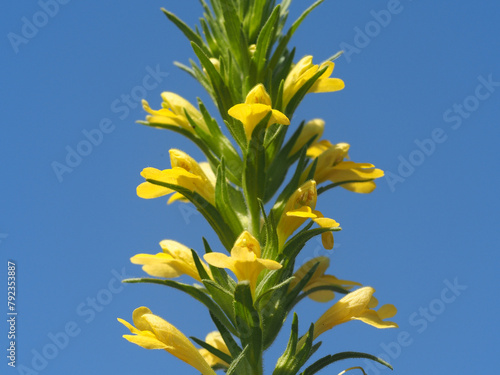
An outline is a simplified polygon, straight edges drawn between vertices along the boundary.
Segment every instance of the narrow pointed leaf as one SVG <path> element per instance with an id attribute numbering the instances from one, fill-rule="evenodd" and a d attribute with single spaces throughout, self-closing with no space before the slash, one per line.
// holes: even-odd
<path id="1" fill-rule="evenodd" d="M 123 280 L 123 282 L 130 283 L 150 283 L 168 286 L 175 289 L 179 290 L 191 296 L 196 299 L 207 307 L 227 329 L 236 335 L 236 331 L 233 325 L 228 319 L 224 313 L 218 305 L 204 292 L 198 288 L 191 285 L 186 284 L 178 282 L 171 280 L 167 280 L 151 278 L 135 278 Z"/>

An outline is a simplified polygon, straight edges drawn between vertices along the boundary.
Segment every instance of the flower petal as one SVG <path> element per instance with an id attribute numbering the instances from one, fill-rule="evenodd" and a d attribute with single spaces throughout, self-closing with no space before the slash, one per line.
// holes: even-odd
<path id="1" fill-rule="evenodd" d="M 317 218 L 317 216 L 309 206 L 302 206 L 302 207 L 292 210 L 286 212 L 286 216 L 296 217 L 309 218 Z"/>
<path id="2" fill-rule="evenodd" d="M 154 336 L 140 334 L 138 335 L 123 335 L 123 338 L 127 339 L 128 341 L 140 346 L 146 349 L 166 349 L 168 345 L 166 345 L 154 337 Z"/>
<path id="3" fill-rule="evenodd" d="M 225 254 L 213 252 L 212 253 L 208 253 L 203 256 L 203 257 L 207 263 L 215 267 L 222 268 L 232 268 L 233 264 L 233 262 L 230 258 L 230 257 Z"/>
<path id="4" fill-rule="evenodd" d="M 144 199 L 148 199 L 157 198 L 169 194 L 175 191 L 174 190 L 158 185 L 153 184 L 149 182 L 143 182 L 137 187 L 136 192 L 138 196 Z"/>

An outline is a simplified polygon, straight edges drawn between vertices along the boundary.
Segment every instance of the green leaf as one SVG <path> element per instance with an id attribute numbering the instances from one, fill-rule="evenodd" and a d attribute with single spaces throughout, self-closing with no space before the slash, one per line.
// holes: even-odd
<path id="1" fill-rule="evenodd" d="M 220 113 L 224 120 L 228 120 L 229 116 L 227 113 L 228 109 L 232 106 L 233 101 L 232 100 L 231 93 L 218 71 L 214 67 L 207 54 L 197 43 L 191 42 L 192 47 L 199 60 L 201 64 L 205 69 L 210 79 L 212 85 L 214 97 Z"/>
<path id="2" fill-rule="evenodd" d="M 271 271 L 265 276 L 256 289 L 255 295 L 257 295 L 255 305 L 261 305 L 261 302 L 265 300 L 264 296 L 265 297 L 276 291 L 289 285 L 289 283 L 295 278 L 293 277 L 287 278 L 287 279 L 277 284 L 276 285 L 274 279 L 279 275 L 277 271 Z M 266 284 L 274 285 L 272 287 L 267 289 Z"/>
<path id="3" fill-rule="evenodd" d="M 282 57 L 279 64 L 273 70 L 269 70 L 269 66 L 265 68 L 269 73 L 267 79 L 271 80 L 271 93 L 272 101 L 276 109 L 282 112 L 285 112 L 285 108 L 284 106 L 283 99 L 284 83 L 291 69 L 291 68 L 295 54 L 295 47 L 290 52 L 286 52 Z M 292 116 L 288 118 L 292 121 Z"/>
<path id="4" fill-rule="evenodd" d="M 277 199 L 272 209 L 272 211 L 276 218 L 280 218 L 287 203 L 287 202 L 297 189 L 302 185 L 301 180 L 302 174 L 306 167 L 309 160 L 306 156 L 306 150 L 307 149 L 303 148 L 300 154 L 298 163 L 294 174 L 291 179 L 287 185 L 280 194 Z"/>
<path id="5" fill-rule="evenodd" d="M 313 335 L 314 329 L 314 324 L 311 324 L 308 332 L 306 335 L 304 344 L 299 348 L 297 348 L 298 340 L 298 320 L 296 320 L 295 328 L 292 326 L 292 332 L 287 349 L 278 362 L 276 367 L 276 371 L 272 375 L 295 375 L 305 363 L 308 359 L 312 350 Z M 295 319 L 296 314 L 294 314 Z"/>
<path id="6" fill-rule="evenodd" d="M 298 338 L 298 317 L 296 313 L 294 313 L 293 318 L 290 337 L 286 348 L 282 355 L 278 360 L 273 373 L 273 375 L 294 375 L 295 373 L 291 367 L 293 367 L 292 363 L 294 355 L 295 355 Z"/>
<path id="7" fill-rule="evenodd" d="M 241 342 L 243 346 L 248 346 L 248 359 L 252 366 L 259 368 L 262 366 L 261 360 L 262 346 L 262 332 L 260 326 L 260 319 L 259 314 L 253 305 L 253 300 L 249 282 L 247 281 L 242 281 L 236 287 L 234 297 L 234 312 L 237 329 L 240 335 Z"/>
<path id="8" fill-rule="evenodd" d="M 223 352 L 202 340 L 192 336 L 189 337 L 199 345 L 204 348 L 217 357 L 222 360 L 229 364 L 230 362 L 231 364 L 232 360 L 231 356 Z"/>
<path id="9" fill-rule="evenodd" d="M 197 80 L 198 79 L 193 69 L 187 66 L 186 65 L 176 61 L 173 62 L 174 66 L 175 66 L 187 73 L 191 76 Z"/>
<path id="10" fill-rule="evenodd" d="M 216 40 L 213 36 L 207 24 L 207 22 L 204 18 L 200 18 L 200 23 L 206 40 L 212 56 L 216 56 L 220 54 L 220 50 Z"/>
<path id="11" fill-rule="evenodd" d="M 212 227 L 218 235 L 221 241 L 227 249 L 231 249 L 233 244 L 236 239 L 232 233 L 228 225 L 223 220 L 220 214 L 214 206 L 207 201 L 196 192 L 194 192 L 181 186 L 175 185 L 152 179 L 146 179 L 146 181 L 154 184 L 172 189 L 180 193 L 195 205 Z"/>
<path id="12" fill-rule="evenodd" d="M 214 300 L 231 320 L 231 321 L 235 321 L 235 319 L 233 307 L 234 297 L 231 291 L 230 291 L 219 284 L 211 280 L 207 279 L 201 279 L 204 285 Z"/>
<path id="13" fill-rule="evenodd" d="M 305 96 L 309 90 L 323 73 L 328 69 L 327 65 L 321 69 L 302 85 L 293 96 L 290 100 L 286 107 L 285 112 L 286 115 L 291 117 L 302 100 Z"/>
<path id="14" fill-rule="evenodd" d="M 299 232 L 288 241 L 287 241 L 282 251 L 280 259 L 294 259 L 307 242 L 314 237 L 323 233 L 330 231 L 339 231 L 343 229 L 341 227 L 329 228 L 320 228 L 322 227 Z"/>
<path id="15" fill-rule="evenodd" d="M 205 153 L 211 154 L 210 150 L 206 146 L 197 135 L 193 133 L 188 130 L 177 125 L 174 125 L 159 123 L 144 121 L 137 121 L 139 124 L 155 128 L 169 130 L 175 132 L 184 136 L 190 140 L 194 143 Z"/>
<path id="16" fill-rule="evenodd" d="M 312 164 L 306 179 L 307 180 L 305 181 L 314 179 L 314 177 L 318 161 L 318 158 L 315 158 Z M 318 195 L 319 195 L 318 191 L 317 194 Z"/>
<path id="17" fill-rule="evenodd" d="M 302 122 L 286 144 L 272 160 L 267 173 L 268 178 L 266 186 L 266 194 L 264 198 L 265 203 L 269 201 L 279 188 L 284 180 L 291 166 L 302 154 L 298 152 L 291 156 L 289 156 L 292 149 L 304 126 L 304 122 Z M 295 175 L 300 177 L 299 174 L 301 172 L 299 167 L 305 168 L 305 163 L 300 163 L 295 171 Z"/>
<path id="18" fill-rule="evenodd" d="M 242 161 L 240 156 L 227 137 L 225 137 L 215 119 L 211 117 L 202 101 L 198 98 L 198 104 L 203 117 L 213 141 L 211 144 L 212 149 L 216 149 L 218 157 L 224 157 L 227 162 L 227 166 L 226 170 L 229 180 L 239 186 L 241 186 L 241 177 Z"/>
<path id="19" fill-rule="evenodd" d="M 129 283 L 150 283 L 168 286 L 181 291 L 196 299 L 207 307 L 228 330 L 235 334 L 237 331 L 221 309 L 208 295 L 198 288 L 194 286 L 170 280 L 151 278 L 135 278 L 131 279 L 126 279 L 122 282 Z"/>
<path id="20" fill-rule="evenodd" d="M 243 227 L 239 217 L 235 211 L 232 204 L 229 194 L 228 189 L 229 191 L 228 181 L 226 180 L 225 167 L 224 159 L 222 159 L 220 164 L 217 170 L 217 175 L 215 191 L 215 202 L 217 210 L 220 212 L 226 223 L 228 224 L 232 231 L 234 236 L 236 237 L 243 231 Z"/>
<path id="21" fill-rule="evenodd" d="M 278 253 L 279 249 L 279 242 L 277 233 L 276 229 L 276 225 L 273 212 L 270 213 L 269 218 L 266 214 L 265 209 L 263 202 L 259 199 L 259 203 L 263 219 L 264 219 L 265 239 L 265 245 L 262 251 L 262 258 L 269 259 L 275 259 Z"/>
<path id="22" fill-rule="evenodd" d="M 185 23 L 172 13 L 163 8 L 161 9 L 166 16 L 167 18 L 177 26 L 183 34 L 187 37 L 190 42 L 194 42 L 202 48 L 205 54 L 209 54 L 209 51 L 205 45 L 201 37 L 190 28 Z"/>
<path id="23" fill-rule="evenodd" d="M 287 292 L 286 296 L 284 300 L 284 304 L 288 312 L 294 305 L 294 301 L 299 294 L 311 279 L 319 265 L 319 261 L 313 265 L 313 266 L 293 288 Z"/>
<path id="24" fill-rule="evenodd" d="M 205 268 L 202 263 L 197 253 L 197 252 L 192 249 L 191 250 L 192 256 L 199 275 L 200 277 L 200 279 L 211 279 Z"/>
<path id="25" fill-rule="evenodd" d="M 214 281 L 223 286 L 223 288 L 230 291 L 230 293 L 234 293 L 234 290 L 236 286 L 236 283 L 228 274 L 223 268 L 220 268 L 209 265 Z M 209 244 L 207 240 L 203 237 L 204 248 L 206 253 L 211 253 L 212 251 Z"/>
<path id="26" fill-rule="evenodd" d="M 280 5 L 278 5 L 273 11 L 271 15 L 267 20 L 265 24 L 259 33 L 257 40 L 255 53 L 252 59 L 254 61 L 256 68 L 256 81 L 252 84 L 256 84 L 263 81 L 263 70 L 271 49 L 274 35 L 277 28 L 277 23 L 279 19 L 280 9 Z"/>
<path id="27" fill-rule="evenodd" d="M 319 0 L 314 3 L 302 13 L 300 17 L 294 22 L 286 34 L 281 40 L 274 52 L 273 56 L 269 65 L 269 69 L 274 69 L 285 50 L 288 43 L 295 32 L 302 22 L 309 14 L 313 10 L 325 0 Z"/>
<path id="28" fill-rule="evenodd" d="M 263 147 L 263 140 L 266 127 L 271 115 L 271 110 L 257 125 L 253 130 L 251 139 L 245 152 L 244 160 L 243 183 L 243 187 L 247 205 L 249 210 L 252 221 L 251 228 L 251 232 L 255 237 L 259 237 L 260 219 L 260 212 L 258 200 L 264 197 L 265 189 L 265 150 Z"/>
<path id="29" fill-rule="evenodd" d="M 380 363 L 393 370 L 392 366 L 388 363 L 380 358 L 366 353 L 354 352 L 344 352 L 331 355 L 329 355 L 322 358 L 315 362 L 306 369 L 301 375 L 311 375 L 315 374 L 325 367 L 337 361 L 345 359 L 362 358 L 366 359 L 370 359 L 376 362 Z"/>
<path id="30" fill-rule="evenodd" d="M 329 58 L 325 60 L 327 61 L 331 61 L 332 62 L 340 57 L 344 52 L 345 51 L 341 50 L 339 51 L 333 55 L 329 57 Z"/>
<path id="31" fill-rule="evenodd" d="M 265 349 L 269 347 L 275 339 L 282 327 L 288 313 L 293 305 L 294 300 L 310 279 L 320 263 L 316 263 L 303 277 L 292 290 L 288 289 L 284 290 L 280 288 L 273 293 L 266 306 L 259 306 L 259 311 L 267 310 L 265 314 L 262 315 L 262 324 L 264 336 L 263 342 Z M 289 277 L 290 273 L 293 272 L 293 260 L 290 260 L 289 265 L 283 272 L 284 277 Z"/>
<path id="32" fill-rule="evenodd" d="M 210 315 L 217 329 L 220 333 L 230 353 L 233 358 L 238 356 L 242 351 L 242 350 L 238 345 L 231 334 L 228 330 L 212 312 L 210 312 Z"/>
<path id="33" fill-rule="evenodd" d="M 248 352 L 249 352 L 249 346 L 247 345 L 239 355 L 233 361 L 228 369 L 226 373 L 226 375 L 237 375 L 241 373 L 250 373 L 251 369 L 249 369 L 250 366 L 246 357 Z"/>
<path id="34" fill-rule="evenodd" d="M 235 8 L 232 1 L 222 1 L 221 5 L 223 10 L 224 22 L 227 37 L 231 46 L 231 51 L 243 71 L 247 71 L 248 67 L 249 55 L 248 46 L 249 44 L 243 31 L 241 21 Z"/>

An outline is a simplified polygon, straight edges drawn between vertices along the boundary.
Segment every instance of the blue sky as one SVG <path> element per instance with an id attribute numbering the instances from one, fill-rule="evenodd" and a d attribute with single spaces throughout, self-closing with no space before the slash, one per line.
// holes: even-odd
<path id="1" fill-rule="evenodd" d="M 218 247 L 217 240 L 201 216 L 184 204 L 165 205 L 166 199 L 142 200 L 134 193 L 143 167 L 168 168 L 168 148 L 179 148 L 200 159 L 202 154 L 180 136 L 134 123 L 145 116 L 138 102 L 143 97 L 158 108 L 162 91 L 173 91 L 193 102 L 197 96 L 209 101 L 199 85 L 171 64 L 175 60 L 186 63 L 194 55 L 184 37 L 166 20 L 159 7 L 167 8 L 193 26 L 202 12 L 197 1 L 123 1 L 117 6 L 106 2 L 45 1 L 4 4 L 1 26 L 2 71 L 0 88 L 2 101 L 0 228 L 0 277 L 6 302 L 7 260 L 17 264 L 17 369 L 10 368 L 4 355 L 0 365 L 4 374 L 194 374 L 191 368 L 165 353 L 141 349 L 120 338 L 127 331 L 115 318 L 130 320 L 133 309 L 144 304 L 190 336 L 204 337 L 213 328 L 208 316 L 197 303 L 174 291 L 153 285 L 119 285 L 120 278 L 144 275 L 140 267 L 129 264 L 129 258 L 139 252 L 157 253 L 160 239 L 175 239 L 202 252 L 201 235 Z M 336 234 L 336 248 L 328 253 L 313 242 L 304 251 L 303 258 L 325 254 L 331 258 L 330 273 L 376 287 L 378 301 L 397 305 L 399 330 L 377 330 L 358 322 L 342 325 L 324 335 L 320 355 L 350 350 L 381 354 L 395 366 L 395 374 L 494 372 L 499 328 L 494 315 L 500 306 L 493 294 L 500 259 L 495 241 L 499 206 L 497 169 L 499 132 L 500 77 L 498 28 L 499 3 L 491 2 L 390 1 L 327 1 L 306 20 L 293 39 L 299 57 L 311 53 L 319 62 L 343 48 L 347 51 L 337 62 L 333 76 L 344 79 L 347 88 L 334 94 L 309 94 L 295 115 L 293 126 L 303 120 L 321 116 L 327 123 L 324 137 L 334 142 L 349 142 L 353 161 L 373 163 L 388 175 L 371 195 L 359 195 L 338 189 L 320 196 L 318 208 L 341 223 L 343 231 Z M 305 300 L 298 308 L 302 331 L 328 307 Z M 364 365 L 369 375 L 390 372 L 353 360 L 322 372 L 335 374 L 350 366 Z M 265 359 L 270 370 L 285 345 L 288 327 Z M 8 348 L 6 308 L 0 328 L 1 344 Z M 294 1 L 290 19 L 294 19 L 310 2 Z M 55 173 L 54 165 L 67 165 L 63 172 Z"/>

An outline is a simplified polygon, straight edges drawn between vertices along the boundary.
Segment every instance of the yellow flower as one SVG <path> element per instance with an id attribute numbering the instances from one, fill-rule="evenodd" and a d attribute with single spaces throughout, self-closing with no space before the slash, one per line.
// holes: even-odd
<path id="1" fill-rule="evenodd" d="M 314 137 L 315 140 L 320 138 L 323 134 L 325 122 L 321 119 L 314 119 L 307 122 L 304 126 L 291 151 L 289 155 L 292 155 L 299 151 L 302 147 Z"/>
<path id="2" fill-rule="evenodd" d="M 201 169 L 205 175 L 211 186 L 215 186 L 216 184 L 216 177 L 210 166 L 208 162 L 200 162 L 198 164 Z M 181 193 L 175 192 L 176 193 L 172 194 L 167 202 L 167 204 L 171 204 L 175 201 L 180 201 L 186 203 L 190 201 L 184 197 Z"/>
<path id="3" fill-rule="evenodd" d="M 326 67 L 325 71 L 316 81 L 308 91 L 308 93 L 312 93 L 331 92 L 341 90 L 345 87 L 344 82 L 338 78 L 330 78 L 334 68 L 334 63 L 329 61 L 325 62 L 320 65 L 314 65 L 312 62 L 313 56 L 305 56 L 292 68 L 287 77 L 284 84 L 283 99 L 283 104 L 285 107 L 301 87 L 309 80 L 320 70 Z"/>
<path id="4" fill-rule="evenodd" d="M 318 184 L 328 180 L 334 183 L 341 183 L 345 181 L 355 181 L 339 185 L 344 188 L 351 191 L 359 193 L 370 193 L 375 189 L 376 185 L 373 180 L 384 176 L 384 172 L 380 169 L 375 168 L 373 164 L 352 162 L 344 159 L 348 158 L 348 152 L 350 145 L 346 143 L 339 143 L 334 145 L 325 139 L 312 145 L 307 151 L 307 155 L 312 158 L 318 158 L 317 164 L 314 177 Z M 308 174 L 308 169 L 303 175 L 304 177 Z"/>
<path id="5" fill-rule="evenodd" d="M 146 307 L 139 307 L 133 311 L 133 320 L 134 326 L 122 319 L 118 318 L 118 321 L 125 325 L 129 329 L 133 335 L 124 335 L 123 337 L 129 341 L 142 347 L 148 349 L 163 349 L 195 368 L 204 375 L 217 375 L 186 336 L 175 327 L 161 318 L 155 315 Z"/>
<path id="6" fill-rule="evenodd" d="M 155 168 L 145 168 L 140 174 L 147 180 L 151 180 L 180 186 L 194 192 L 196 192 L 213 205 L 215 201 L 215 184 L 213 174 L 205 173 L 204 168 L 188 155 L 180 150 L 170 149 L 170 156 L 172 168 L 162 171 Z M 137 186 L 137 195 L 142 198 L 148 199 L 155 198 L 169 194 L 174 193 L 175 190 L 147 181 Z M 171 198 L 169 203 L 174 200 L 182 198 L 181 193 Z"/>
<path id="7" fill-rule="evenodd" d="M 394 317 L 398 310 L 391 304 L 387 304 L 380 307 L 378 311 L 372 309 L 378 305 L 377 300 L 372 296 L 375 291 L 372 287 L 363 287 L 346 295 L 324 313 L 317 321 L 314 326 L 314 339 L 326 331 L 340 324 L 353 320 L 360 320 L 377 328 L 395 328 L 399 326 L 396 323 L 383 320 Z"/>
<path id="8" fill-rule="evenodd" d="M 190 249 L 178 242 L 171 240 L 164 240 L 159 243 L 163 251 L 155 255 L 151 254 L 137 254 L 130 259 L 133 264 L 138 264 L 143 265 L 142 269 L 151 276 L 166 278 L 175 278 L 185 274 L 199 281 L 202 281 L 198 272 Z M 207 272 L 210 274 L 210 269 L 203 264 Z"/>
<path id="9" fill-rule="evenodd" d="M 248 49 L 251 56 L 255 56 L 254 55 L 256 51 L 256 44 L 251 44 Z"/>
<path id="10" fill-rule="evenodd" d="M 289 288 L 291 289 L 296 286 L 299 282 L 311 269 L 316 263 L 320 263 L 308 282 L 303 289 L 304 292 L 320 286 L 328 286 L 330 285 L 339 286 L 346 289 L 351 289 L 354 285 L 361 286 L 361 284 L 353 281 L 341 280 L 332 275 L 325 275 L 325 271 L 328 269 L 330 262 L 329 257 L 321 256 L 310 260 L 300 267 L 293 275 L 295 277 L 290 284 Z M 335 297 L 335 293 L 330 290 L 321 290 L 309 294 L 308 297 L 318 302 L 326 302 L 331 300 Z"/>
<path id="11" fill-rule="evenodd" d="M 201 113 L 189 102 L 177 94 L 170 92 L 163 92 L 161 96 L 163 100 L 161 109 L 153 111 L 146 100 L 142 100 L 143 109 L 151 115 L 146 117 L 146 121 L 153 123 L 172 125 L 181 127 L 189 131 L 194 133 L 194 130 L 187 118 L 185 112 L 187 112 L 193 121 L 207 133 L 208 129 L 204 121 Z"/>
<path id="12" fill-rule="evenodd" d="M 208 334 L 205 339 L 205 342 L 209 344 L 219 350 L 229 355 L 231 355 L 219 331 L 213 331 Z M 221 365 L 227 368 L 229 364 L 218 357 L 214 355 L 207 350 L 203 348 L 198 350 L 202 356 L 208 364 L 212 367 L 217 365 Z"/>
<path id="13" fill-rule="evenodd" d="M 309 218 L 310 218 L 322 228 L 332 228 L 340 226 L 335 220 L 324 217 L 320 211 L 315 210 L 317 199 L 316 181 L 310 179 L 297 189 L 288 200 L 286 204 L 277 227 L 277 231 L 280 249 L 287 239 L 298 228 Z M 322 234 L 323 246 L 327 249 L 333 249 L 333 235 L 330 231 Z"/>
<path id="14" fill-rule="evenodd" d="M 221 253 L 209 253 L 204 255 L 204 259 L 211 265 L 220 268 L 228 268 L 233 272 L 239 281 L 248 280 L 250 283 L 251 290 L 254 291 L 257 284 L 258 275 L 265 269 L 272 270 L 280 269 L 282 265 L 274 260 L 264 259 L 261 258 L 261 248 L 259 243 L 256 238 L 252 236 L 249 232 L 244 231 L 235 242 L 231 252 L 231 257 Z"/>
<path id="15" fill-rule="evenodd" d="M 290 123 L 289 119 L 280 111 L 272 109 L 270 97 L 262 84 L 258 84 L 248 93 L 246 98 L 245 103 L 235 105 L 229 109 L 228 114 L 234 118 L 242 122 L 248 140 L 250 139 L 253 131 L 260 121 L 270 112 L 272 113 L 267 126 L 275 123 L 285 125 L 289 125 Z"/>

